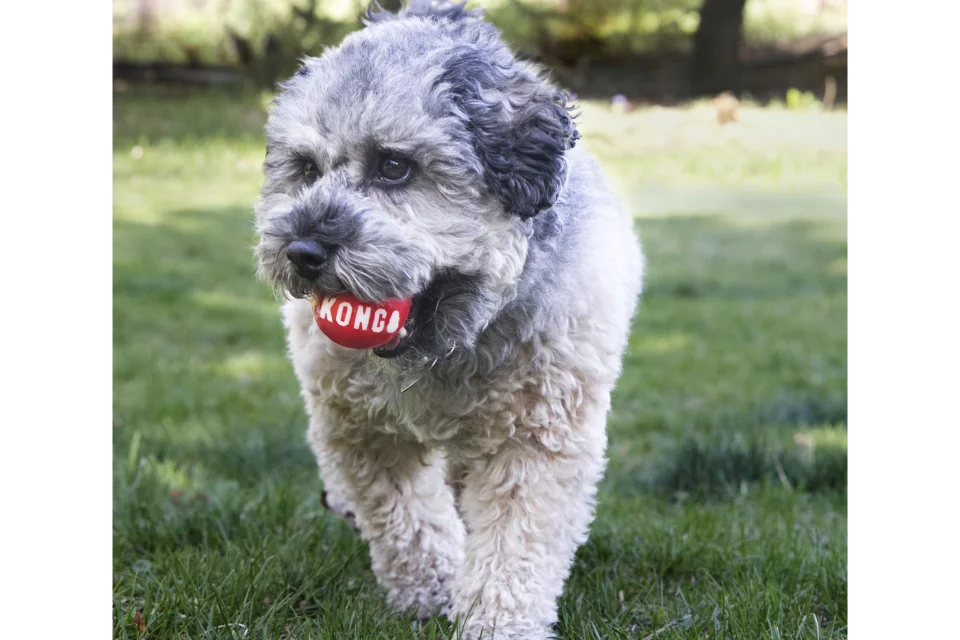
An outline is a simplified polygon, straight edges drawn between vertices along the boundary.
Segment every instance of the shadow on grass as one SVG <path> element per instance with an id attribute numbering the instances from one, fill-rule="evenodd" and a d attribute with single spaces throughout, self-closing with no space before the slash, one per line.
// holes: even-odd
<path id="1" fill-rule="evenodd" d="M 203 492 L 219 479 L 249 488 L 267 479 L 316 478 L 316 464 L 305 442 L 306 423 L 297 383 L 287 360 L 277 303 L 267 286 L 256 280 L 252 251 L 251 213 L 247 210 L 233 209 L 177 212 L 166 216 L 164 224 L 150 225 L 119 219 L 114 224 L 114 446 L 118 457 L 124 458 L 136 433 L 140 440 L 140 455 L 151 456 L 159 463 L 172 461 L 188 476 L 190 469 L 202 469 L 205 475 Z M 170 488 L 179 488 L 174 478 Z"/>
<path id="2" fill-rule="evenodd" d="M 621 497 L 654 492 L 681 499 L 730 499 L 757 483 L 771 482 L 807 492 L 842 492 L 846 487 L 846 246 L 843 211 L 825 216 L 816 211 L 801 219 L 793 211 L 781 216 L 773 198 L 770 211 L 730 216 L 670 216 L 639 221 L 649 262 L 647 283 L 610 416 L 611 459 L 604 488 Z M 823 426 L 843 429 L 844 436 L 810 444 L 803 430 Z"/>
<path id="3" fill-rule="evenodd" d="M 746 490 L 745 485 L 761 482 L 780 483 L 790 490 L 813 492 L 844 492 L 847 485 L 847 451 L 845 436 L 842 442 L 817 443 L 811 438 L 804 438 L 794 447 L 788 448 L 737 439 L 721 439 L 709 442 L 689 438 L 665 460 L 654 477 L 652 486 L 676 499 L 701 499 L 730 497 Z"/>
<path id="4" fill-rule="evenodd" d="M 168 346 L 229 347 L 236 349 L 282 346 L 282 336 L 275 331 L 279 325 L 278 301 L 273 298 L 268 286 L 257 280 L 252 249 L 254 242 L 252 209 L 234 207 L 222 209 L 181 211 L 165 214 L 163 224 L 149 224 L 123 219 L 114 219 L 114 298 L 115 346 L 157 336 L 171 338 Z M 186 323 L 181 316 L 189 316 L 192 323 Z"/>
<path id="5" fill-rule="evenodd" d="M 807 294 L 846 293 L 846 242 L 838 237 L 825 236 L 823 222 L 780 215 L 778 210 L 795 198 L 772 196 L 770 210 L 749 219 L 737 219 L 723 215 L 680 215 L 641 219 L 638 223 L 648 260 L 647 281 L 641 305 L 659 304 L 661 299 L 696 300 L 708 299 L 747 300 L 762 298 L 788 299 Z M 716 206 L 719 212 L 732 205 L 722 201 Z"/>
<path id="6" fill-rule="evenodd" d="M 250 142 L 263 146 L 263 127 L 266 121 L 266 108 L 270 99 L 266 94 L 249 89 L 237 90 L 163 86 L 165 87 L 139 87 L 134 91 L 113 93 L 113 143 L 115 149 L 123 149 L 147 141 L 151 143 L 170 142 L 180 145 L 196 143 L 204 140 L 220 139 Z"/>

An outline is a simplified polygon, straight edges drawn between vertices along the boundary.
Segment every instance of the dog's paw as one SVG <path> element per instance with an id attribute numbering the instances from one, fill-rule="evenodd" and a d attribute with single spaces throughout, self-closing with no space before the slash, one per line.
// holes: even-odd
<path id="1" fill-rule="evenodd" d="M 451 620 L 458 631 L 453 636 L 464 640 L 554 640 L 557 636 L 547 627 L 523 624 L 484 624 L 475 620 L 471 620 L 464 624 L 456 618 L 451 616 Z"/>
<path id="2" fill-rule="evenodd" d="M 547 640 L 555 638 L 549 618 L 543 615 L 543 610 L 530 609 L 530 603 L 519 602 L 506 591 L 502 599 L 493 594 L 487 593 L 488 597 L 493 596 L 490 602 L 481 603 L 479 593 L 470 599 L 462 592 L 456 594 L 448 618 L 460 634 L 456 636 L 462 640 Z"/>
<path id="3" fill-rule="evenodd" d="M 388 600 L 395 610 L 406 614 L 412 619 L 425 623 L 434 616 L 448 616 L 451 611 L 451 602 L 449 585 L 443 579 L 414 587 L 407 587 L 388 595 Z"/>
<path id="4" fill-rule="evenodd" d="M 321 503 L 324 508 L 333 513 L 341 517 L 356 533 L 360 531 L 356 521 L 355 515 L 347 502 L 335 494 L 324 489 L 321 495 Z"/>

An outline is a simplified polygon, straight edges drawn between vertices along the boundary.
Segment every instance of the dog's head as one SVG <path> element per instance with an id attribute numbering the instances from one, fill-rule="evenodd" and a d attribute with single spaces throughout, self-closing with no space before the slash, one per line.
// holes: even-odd
<path id="1" fill-rule="evenodd" d="M 395 349 L 375 351 L 379 356 L 422 360 L 473 347 L 479 334 L 514 295 L 525 262 L 533 217 L 555 204 L 566 178 L 565 153 L 579 138 L 563 93 L 544 80 L 535 68 L 514 58 L 493 27 L 458 5 L 414 1 L 398 14 L 368 12 L 367 27 L 349 36 L 339 47 L 307 61 L 276 98 L 267 125 L 266 179 L 256 211 L 259 242 L 256 249 L 260 274 L 288 295 L 304 297 L 315 291 L 334 293 L 348 291 L 367 301 L 413 296 L 407 336 Z"/>

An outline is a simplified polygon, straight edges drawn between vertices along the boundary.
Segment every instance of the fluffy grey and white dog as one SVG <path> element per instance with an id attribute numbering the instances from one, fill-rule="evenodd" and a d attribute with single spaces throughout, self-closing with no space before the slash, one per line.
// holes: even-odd
<path id="1" fill-rule="evenodd" d="M 309 441 L 318 459 L 329 507 L 352 518 L 369 545 L 374 573 L 394 608 L 422 616 L 443 612 L 463 624 L 463 637 L 536 640 L 548 637 L 576 548 L 585 541 L 605 463 L 606 417 L 641 287 L 644 261 L 632 225 L 596 164 L 583 149 L 565 96 L 535 67 L 515 58 L 492 26 L 459 5 L 413 2 L 398 13 L 368 12 L 367 26 L 318 58 L 310 58 L 276 98 L 267 125 L 266 179 L 257 208 L 259 274 L 288 296 L 283 311 L 290 353 L 309 415 Z M 402 341 L 366 352 L 333 345 L 316 327 L 308 297 L 314 292 L 350 293 L 367 302 L 412 296 L 413 306 Z"/>

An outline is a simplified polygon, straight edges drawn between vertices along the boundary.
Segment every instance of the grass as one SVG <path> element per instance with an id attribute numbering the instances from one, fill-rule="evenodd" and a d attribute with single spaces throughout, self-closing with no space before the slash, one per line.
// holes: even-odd
<path id="1" fill-rule="evenodd" d="M 605 104 L 587 103 L 580 120 L 585 142 L 604 162 L 638 222 L 649 259 L 649 279 L 610 416 L 610 462 L 590 540 L 581 548 L 560 604 L 559 637 L 567 639 L 648 638 L 840 638 L 847 636 L 846 483 L 846 114 L 744 108 L 739 123 L 719 128 L 704 107 L 612 113 Z M 114 636 L 118 638 L 448 638 L 451 627 L 440 619 L 420 625 L 389 613 L 378 592 L 361 540 L 319 504 L 321 484 L 305 438 L 305 419 L 295 380 L 286 359 L 276 300 L 253 276 L 251 210 L 259 185 L 265 96 L 179 92 L 114 94 Z"/>

